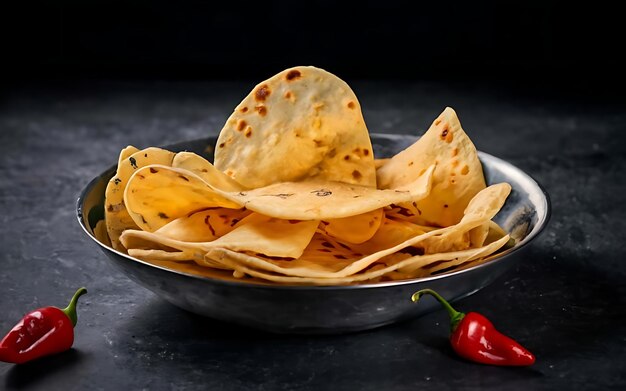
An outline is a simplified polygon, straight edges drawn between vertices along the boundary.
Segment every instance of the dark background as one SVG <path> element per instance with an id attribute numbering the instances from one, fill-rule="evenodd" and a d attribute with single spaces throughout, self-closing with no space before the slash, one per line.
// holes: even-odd
<path id="1" fill-rule="evenodd" d="M 189 1 L 157 0 L 150 1 L 93 0 L 89 1 L 23 1 L 17 8 L 2 11 L 4 76 L 13 82 L 52 80 L 116 79 L 169 80 L 262 80 L 290 66 L 313 65 L 327 69 L 347 80 L 374 79 L 473 81 L 581 95 L 593 93 L 616 96 L 623 83 L 619 54 L 623 45 L 620 15 L 615 6 L 596 1 L 579 4 L 556 0 L 500 1 L 454 1 L 438 2 L 382 1 L 336 2 L 331 0 L 246 2 L 193 0 Z"/>
<path id="2" fill-rule="evenodd" d="M 79 1 L 22 1 L 17 5 L 0 4 L 0 336 L 10 329 L 27 310 L 49 305 L 63 306 L 77 286 L 85 285 L 90 291 L 82 300 L 73 350 L 21 367 L 0 362 L 0 389 L 31 390 L 139 389 L 302 390 L 485 390 L 626 389 L 626 240 L 626 113 L 624 99 L 622 12 L 599 1 L 578 4 L 562 1 L 417 2 L 367 1 L 337 6 L 331 1 L 294 2 L 124 1 L 83 0 Z M 528 247 L 528 253 L 505 276 L 457 304 L 459 310 L 480 312 L 536 354 L 538 362 L 531 368 L 513 369 L 475 365 L 456 358 L 447 341 L 446 314 L 442 311 L 384 328 L 353 334 L 324 337 L 272 335 L 196 316 L 172 306 L 115 269 L 82 232 L 75 218 L 75 198 L 89 181 L 115 163 L 120 149 L 130 144 L 143 148 L 216 135 L 236 105 L 259 82 L 293 65 L 317 65 L 341 77 L 356 91 L 370 132 L 420 135 L 446 105 L 454 108 L 477 148 L 514 164 L 542 184 L 551 198 L 553 216 L 543 233 Z"/>

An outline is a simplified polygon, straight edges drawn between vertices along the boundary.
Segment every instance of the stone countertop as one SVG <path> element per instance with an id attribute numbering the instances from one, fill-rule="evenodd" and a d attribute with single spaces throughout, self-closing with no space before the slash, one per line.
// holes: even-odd
<path id="1" fill-rule="evenodd" d="M 79 192 L 91 179 L 116 161 L 120 149 L 130 144 L 143 148 L 216 134 L 229 114 L 254 83 L 216 82 L 80 82 L 13 87 L 0 98 L 0 333 L 7 332 L 26 311 L 46 305 L 64 306 L 76 287 L 87 286 L 90 294 L 81 297 L 74 349 L 21 367 L 0 363 L 0 388 L 37 390 L 130 389 L 168 390 L 173 389 L 265 390 L 318 389 L 350 390 L 483 389 L 535 389 L 626 388 L 626 283 L 624 232 L 626 228 L 626 112 L 617 101 L 560 95 L 474 84 L 354 82 L 370 132 L 421 134 L 446 105 L 456 109 L 464 128 L 479 149 L 512 162 L 538 180 L 550 195 L 554 212 L 548 227 L 527 251 L 526 258 L 493 284 L 456 304 L 459 310 L 481 312 L 538 356 L 534 367 L 513 369 L 477 365 L 457 359 L 447 343 L 447 314 L 440 310 L 417 319 L 365 332 L 331 336 L 299 336 L 275 335 L 222 323 L 180 310 L 130 280 L 111 266 L 103 253 L 84 235 L 75 218 L 75 201 Z"/>

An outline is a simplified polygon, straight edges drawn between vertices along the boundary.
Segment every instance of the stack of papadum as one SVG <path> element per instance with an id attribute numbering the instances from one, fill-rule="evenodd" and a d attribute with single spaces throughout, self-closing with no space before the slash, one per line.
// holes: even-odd
<path id="1" fill-rule="evenodd" d="M 214 164 L 191 152 L 176 153 L 157 148 L 138 149 L 130 146 L 121 151 L 116 175 L 110 181 L 106 190 L 105 223 L 95 228 L 96 235 L 115 249 L 136 258 L 169 268 L 190 273 L 272 283 L 330 285 L 376 282 L 424 277 L 477 264 L 507 244 L 509 236 L 491 220 L 502 206 L 510 191 L 510 185 L 503 183 L 486 186 L 476 149 L 462 128 L 454 111 L 447 107 L 417 142 L 390 159 L 376 160 L 357 97 L 348 85 L 336 76 L 315 67 L 298 67 L 286 70 L 259 84 L 235 109 L 222 130 L 216 143 Z"/>

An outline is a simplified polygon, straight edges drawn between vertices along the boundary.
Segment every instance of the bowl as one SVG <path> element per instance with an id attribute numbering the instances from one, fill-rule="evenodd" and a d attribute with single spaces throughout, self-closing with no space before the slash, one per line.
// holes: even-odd
<path id="1" fill-rule="evenodd" d="M 109 179 L 114 175 L 116 167 L 111 167 L 90 182 L 81 193 L 77 202 L 78 221 L 87 235 L 106 255 L 112 264 L 133 280 L 174 305 L 197 314 L 232 323 L 278 333 L 323 334 L 342 333 L 375 328 L 415 317 L 434 310 L 439 304 L 434 301 L 425 301 L 415 304 L 410 299 L 413 292 L 425 288 L 434 289 L 453 302 L 472 294 L 491 283 L 524 257 L 524 248 L 535 239 L 547 224 L 550 214 L 549 196 L 536 181 L 512 164 L 480 151 L 479 156 L 487 183 L 509 182 L 513 190 L 494 220 L 516 239 L 516 245 L 495 255 L 486 263 L 466 269 L 421 279 L 342 286 L 290 286 L 245 282 L 232 279 L 206 277 L 168 269 L 136 259 L 118 251 L 97 240 L 93 233 L 96 223 L 103 218 L 104 192 Z M 371 134 L 375 154 L 378 158 L 391 156 L 415 142 L 416 136 Z M 193 151 L 213 161 L 212 151 L 216 141 L 216 136 L 164 146 L 170 151 Z"/>

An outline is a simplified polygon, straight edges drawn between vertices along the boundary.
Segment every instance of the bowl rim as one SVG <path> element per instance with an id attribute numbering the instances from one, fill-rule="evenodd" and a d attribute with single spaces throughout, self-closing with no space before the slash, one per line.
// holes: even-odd
<path id="1" fill-rule="evenodd" d="M 539 216 L 533 228 L 521 241 L 514 246 L 496 254 L 488 257 L 488 261 L 480 264 L 452 272 L 431 276 L 406 280 L 380 282 L 349 285 L 298 285 L 263 283 L 255 281 L 235 280 L 228 280 L 193 274 L 171 269 L 138 259 L 110 247 L 99 241 L 89 230 L 83 216 L 83 205 L 87 194 L 106 176 L 117 168 L 117 164 L 110 166 L 90 181 L 80 192 L 76 202 L 76 216 L 79 224 L 86 235 L 92 240 L 104 251 L 111 252 L 120 257 L 139 263 L 144 267 L 150 267 L 203 281 L 231 286 L 255 288 L 263 288 L 283 290 L 334 290 L 357 289 L 371 289 L 389 287 L 396 287 L 434 281 L 452 277 L 488 267 L 511 256 L 525 247 L 539 235 L 546 227 L 551 217 L 552 212 L 551 201 L 549 195 L 543 186 L 529 174 L 507 161 L 482 151 L 478 151 L 479 159 L 482 163 L 486 160 L 490 160 L 506 167 L 539 189 L 542 196 L 541 201 L 545 212 Z M 385 139 L 399 141 L 410 139 L 418 140 L 419 136 L 408 134 L 396 134 L 370 133 L 370 139 Z M 173 148 L 181 144 L 188 144 L 212 138 L 218 136 L 212 134 L 208 136 L 174 143 L 163 146 L 164 149 Z"/>

